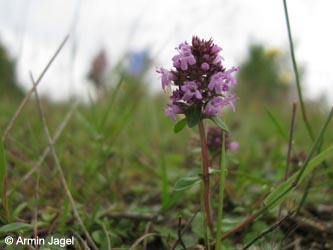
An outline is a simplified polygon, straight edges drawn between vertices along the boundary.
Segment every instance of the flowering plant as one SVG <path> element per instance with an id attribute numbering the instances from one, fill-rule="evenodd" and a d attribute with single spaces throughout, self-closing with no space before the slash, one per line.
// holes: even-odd
<path id="1" fill-rule="evenodd" d="M 236 66 L 226 70 L 222 63 L 223 57 L 219 55 L 221 48 L 213 43 L 212 39 L 207 41 L 194 36 L 191 45 L 186 42 L 180 44 L 176 49 L 179 52 L 172 58 L 174 70 L 168 70 L 162 67 L 156 71 L 162 75 L 161 80 L 163 89 L 170 94 L 170 101 L 165 109 L 165 115 L 171 116 L 172 120 L 176 121 L 176 114 L 184 114 L 187 119 L 181 121 L 179 126 L 183 128 L 186 124 L 190 127 L 194 127 L 198 123 L 200 119 L 209 118 L 215 121 L 222 129 L 227 130 L 225 125 L 216 117 L 221 114 L 222 107 L 229 105 L 234 111 L 235 109 L 233 102 L 238 98 L 235 94 L 230 94 L 230 92 L 237 82 L 231 74 L 239 69 Z"/>
<path id="2" fill-rule="evenodd" d="M 190 45 L 186 42 L 180 44 L 176 49 L 178 52 L 172 59 L 174 68 L 171 70 L 161 68 L 156 71 L 161 74 L 162 87 L 165 92 L 169 93 L 170 101 L 165 109 L 165 115 L 169 116 L 176 122 L 176 114 L 184 114 L 185 118 L 177 122 L 173 131 L 178 132 L 184 128 L 186 124 L 191 128 L 198 125 L 200 138 L 203 171 L 200 177 L 203 183 L 202 188 L 202 196 L 203 212 L 205 217 L 206 235 L 208 227 L 212 235 L 215 235 L 214 225 L 210 209 L 210 175 L 207 142 L 203 119 L 211 119 L 219 128 L 228 133 L 228 128 L 219 117 L 224 106 L 230 106 L 234 111 L 235 109 L 233 102 L 237 99 L 236 95 L 230 93 L 236 82 L 235 78 L 231 74 L 239 69 L 236 66 L 226 70 L 222 63 L 223 58 L 218 54 L 222 49 L 214 43 L 212 39 L 207 41 L 194 36 Z M 218 201 L 219 207 L 217 231 L 216 236 L 218 250 L 220 243 L 223 203 L 224 181 L 225 164 L 224 161 L 225 142 L 225 135 L 223 132 L 219 140 L 222 145 L 221 155 L 220 186 L 220 195 Z M 191 182 L 198 183 L 198 178 L 191 178 Z"/>

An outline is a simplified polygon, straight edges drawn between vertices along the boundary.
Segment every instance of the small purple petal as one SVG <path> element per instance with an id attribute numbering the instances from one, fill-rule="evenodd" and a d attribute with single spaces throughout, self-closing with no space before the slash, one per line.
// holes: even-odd
<path id="1" fill-rule="evenodd" d="M 190 55 L 187 59 L 188 64 L 193 65 L 197 62 L 196 61 L 193 55 Z"/>
<path id="2" fill-rule="evenodd" d="M 223 98 L 223 105 L 229 105 L 232 109 L 234 113 L 236 109 L 235 106 L 233 102 L 237 100 L 238 98 L 236 94 L 232 94 L 232 95 Z"/>
<path id="3" fill-rule="evenodd" d="M 209 64 L 205 62 L 201 64 L 201 69 L 206 71 L 209 70 Z"/>
<path id="4" fill-rule="evenodd" d="M 211 100 L 207 103 L 205 107 L 204 112 L 207 116 L 212 116 L 219 115 L 221 113 L 221 109 L 223 104 L 223 98 L 219 96 L 214 96 L 216 97 L 211 98 Z"/>
<path id="5" fill-rule="evenodd" d="M 170 95 L 170 99 L 171 99 L 173 103 L 175 103 L 181 100 L 181 94 L 179 90 L 180 89 L 177 89 L 173 91 L 171 97 Z"/>
<path id="6" fill-rule="evenodd" d="M 180 107 L 174 104 L 168 104 L 166 108 L 165 109 L 165 113 L 164 111 L 165 116 L 170 116 L 173 121 L 177 121 L 176 120 L 175 114 L 180 113 L 182 112 L 180 111 L 182 111 Z"/>
<path id="7" fill-rule="evenodd" d="M 207 59 L 208 61 L 210 57 L 209 54 L 204 54 L 203 57 L 203 59 L 207 61 Z"/>
<path id="8" fill-rule="evenodd" d="M 210 81 L 208 87 L 209 90 L 211 91 L 215 90 L 215 93 L 220 94 L 222 93 L 223 89 L 223 74 L 222 72 L 218 72 L 211 76 Z"/>
<path id="9" fill-rule="evenodd" d="M 202 99 L 202 95 L 200 91 L 198 90 L 198 86 L 196 82 L 192 81 L 188 81 L 190 82 L 185 82 L 185 84 L 181 87 L 181 91 L 185 92 L 182 98 L 185 102 L 189 103 L 193 102 L 192 98 L 194 97 L 199 100 Z"/>
<path id="10" fill-rule="evenodd" d="M 182 58 L 180 61 L 181 65 L 181 69 L 183 70 L 187 70 L 188 66 L 188 65 L 187 61 Z"/>
<path id="11" fill-rule="evenodd" d="M 192 54 L 191 47 L 186 43 L 182 43 L 176 49 L 179 51 L 179 55 L 177 55 L 172 58 L 174 67 L 179 68 L 179 67 L 184 71 L 188 69 L 188 65 L 193 65 L 196 63 L 196 59 L 195 58 Z"/>
<path id="12" fill-rule="evenodd" d="M 161 74 L 162 74 L 161 83 L 162 81 L 162 87 L 164 90 L 166 86 L 170 85 L 171 81 L 175 80 L 176 77 L 175 77 L 174 73 L 173 73 L 170 71 L 163 68 L 161 68 L 156 71 Z"/>
<path id="13" fill-rule="evenodd" d="M 215 54 L 216 53 L 218 53 L 223 49 L 221 48 L 217 45 L 215 43 L 211 50 L 211 52 Z"/>
<path id="14" fill-rule="evenodd" d="M 234 87 L 236 83 L 236 79 L 232 76 L 232 73 L 238 70 L 238 67 L 232 67 L 232 68 L 223 72 L 218 72 L 211 76 L 208 87 L 209 90 L 212 91 L 214 90 L 216 94 L 222 94 L 222 92 L 226 92 L 230 90 L 230 87 Z"/>
<path id="15" fill-rule="evenodd" d="M 200 91 L 198 90 L 196 90 L 195 93 L 195 97 L 198 99 L 202 99 L 202 95 Z"/>

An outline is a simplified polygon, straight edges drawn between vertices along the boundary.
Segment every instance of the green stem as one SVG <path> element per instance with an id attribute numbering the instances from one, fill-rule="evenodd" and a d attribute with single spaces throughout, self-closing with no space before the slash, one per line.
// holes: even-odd
<path id="1" fill-rule="evenodd" d="M 218 201 L 218 217 L 217 224 L 216 243 L 216 250 L 220 250 L 221 248 L 222 225 L 223 206 L 224 196 L 224 189 L 225 173 L 226 167 L 225 148 L 225 135 L 223 131 L 222 134 L 222 146 L 221 159 L 220 178 L 219 194 Z"/>
<path id="2" fill-rule="evenodd" d="M 286 0 L 283 0 L 284 10 L 286 21 L 288 33 L 288 37 L 290 48 L 292 61 L 293 69 L 295 74 L 295 78 L 297 87 L 297 90 L 301 107 L 302 114 L 303 120 L 306 126 L 306 128 L 312 140 L 315 138 L 311 127 L 307 118 L 304 102 L 302 94 L 300 79 L 294 51 L 294 47 L 293 42 L 291 30 L 289 19 L 289 17 Z"/>
<path id="3" fill-rule="evenodd" d="M 205 221 L 206 225 L 210 230 L 213 235 L 214 230 L 213 229 L 213 224 L 211 216 L 210 207 L 210 187 L 209 170 L 209 166 L 208 153 L 206 139 L 205 130 L 204 125 L 202 120 L 200 120 L 198 124 L 200 137 L 201 146 L 201 150 L 203 166 L 203 173 L 202 177 L 203 181 L 203 205 L 205 217 Z"/>

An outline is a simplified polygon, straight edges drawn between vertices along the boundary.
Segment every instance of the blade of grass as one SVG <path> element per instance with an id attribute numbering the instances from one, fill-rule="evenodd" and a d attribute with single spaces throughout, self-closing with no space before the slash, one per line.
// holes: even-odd
<path id="1" fill-rule="evenodd" d="M 161 191 L 162 207 L 163 211 L 167 211 L 167 208 L 168 210 L 170 203 L 169 205 L 170 199 L 169 194 L 168 177 L 168 173 L 165 158 L 163 154 L 161 154 L 160 158 L 161 176 Z"/>
<path id="2" fill-rule="evenodd" d="M 276 204 L 273 203 L 278 203 L 282 201 L 286 196 L 288 194 L 298 185 L 298 183 L 302 182 L 304 178 L 310 174 L 322 161 L 329 157 L 333 154 L 333 146 L 331 146 L 315 157 L 310 161 L 306 164 L 306 170 L 302 173 L 301 171 L 297 172 L 294 174 L 287 180 L 278 185 L 270 195 L 266 198 L 264 203 L 269 207 L 274 208 Z M 303 175 L 298 180 L 298 176 L 301 174 Z"/>
<path id="3" fill-rule="evenodd" d="M 304 177 L 311 173 L 314 169 L 316 167 L 328 157 L 332 156 L 333 150 L 333 146 L 331 146 L 315 157 L 311 159 L 313 155 L 317 149 L 328 126 L 332 118 L 333 114 L 333 106 L 314 143 L 302 168 L 296 173 L 292 176 L 286 181 L 282 183 L 266 198 L 264 203 L 266 205 L 253 214 L 224 235 L 223 235 L 221 241 L 227 238 L 238 231 L 242 228 L 250 223 L 258 217 L 264 212 L 269 209 L 276 207 L 282 199 L 302 181 Z M 209 245 L 215 245 L 216 241 L 215 240 Z"/>
<path id="4" fill-rule="evenodd" d="M 313 151 L 317 150 L 318 146 L 320 145 L 324 134 L 332 118 L 333 112 L 333 106 L 324 124 L 318 136 L 315 141 L 311 150 L 300 172 L 295 181 L 295 185 L 297 185 L 303 173 L 306 169 L 307 165 L 309 162 L 312 156 L 315 152 Z"/>
<path id="5" fill-rule="evenodd" d="M 31 88 L 22 101 L 11 120 L 7 126 L 2 137 L 2 142 L 4 143 L 6 140 L 8 136 L 8 135 L 12 128 L 15 122 L 25 106 L 33 93 L 34 93 L 35 89 L 41 81 L 43 77 L 51 65 L 62 49 L 66 43 L 69 37 L 70 36 L 66 36 L 64 40 L 62 42 L 59 47 L 51 58 L 46 66 L 38 78 L 35 85 Z"/>
<path id="6" fill-rule="evenodd" d="M 221 161 L 220 180 L 219 194 L 218 201 L 218 216 L 217 223 L 216 242 L 216 250 L 221 250 L 221 245 L 222 227 L 222 220 L 223 210 L 224 192 L 224 188 L 225 176 L 226 166 L 225 147 L 225 134 L 226 133 L 222 132 L 222 144 Z"/>
<path id="7" fill-rule="evenodd" d="M 46 158 L 50 151 L 50 147 L 48 145 L 44 150 L 37 163 L 32 167 L 28 173 L 24 175 L 16 185 L 12 189 L 7 192 L 7 195 L 9 195 L 17 188 L 22 185 L 25 181 L 29 179 L 32 174 L 39 168 Z M 56 130 L 52 139 L 53 143 L 54 143 L 58 140 L 64 129 L 66 127 L 70 120 L 73 116 L 80 102 L 76 101 L 73 105 L 69 112 L 66 115 L 64 119 Z"/>
<path id="8" fill-rule="evenodd" d="M 291 154 L 293 141 L 294 131 L 295 126 L 296 108 L 297 108 L 296 103 L 293 103 L 291 121 L 289 134 L 288 147 L 287 156 L 286 160 L 286 164 L 284 180 L 285 182 L 289 177 L 289 170 Z M 279 207 L 278 214 L 278 218 L 280 221 L 281 217 L 282 211 L 284 207 L 284 202 L 281 202 Z M 276 240 L 277 234 L 277 231 L 274 231 L 272 239 L 272 244 L 274 247 Z"/>
<path id="9" fill-rule="evenodd" d="M 101 133 L 105 127 L 106 122 L 110 112 L 112 108 L 116 97 L 124 80 L 124 73 L 121 73 L 120 79 L 119 80 L 116 85 L 116 87 L 112 94 L 110 98 L 110 100 L 107 106 L 107 110 L 106 110 L 98 127 L 98 132 Z"/>
<path id="10" fill-rule="evenodd" d="M 39 197 L 40 179 L 40 168 L 38 168 L 36 179 L 35 192 L 35 207 L 33 217 L 33 234 L 35 239 L 37 239 L 38 235 L 38 212 L 39 208 L 38 205 L 39 201 Z"/>
<path id="11" fill-rule="evenodd" d="M 281 124 L 273 113 L 267 108 L 265 108 L 267 113 L 269 117 L 272 121 L 278 131 L 283 138 L 287 140 L 288 138 L 287 134 L 286 133 Z"/>
<path id="12" fill-rule="evenodd" d="M 296 103 L 293 103 L 292 116 L 291 120 L 289 136 L 288 145 L 287 158 L 286 162 L 286 166 L 284 180 L 287 180 L 289 176 L 289 168 L 291 155 L 293 140 L 294 130 L 295 126 L 296 108 Z"/>
<path id="13" fill-rule="evenodd" d="M 2 140 L 0 143 L 0 182 L 1 180 L 0 187 L 0 193 L 2 197 L 2 206 L 4 210 L 4 215 L 1 215 L 1 218 L 2 216 L 4 220 L 8 221 L 9 217 L 8 206 L 8 201 L 6 193 L 7 187 L 7 165 L 4 147 Z"/>
<path id="14" fill-rule="evenodd" d="M 301 106 L 302 115 L 303 119 L 304 122 L 309 135 L 311 138 L 313 142 L 314 140 L 314 135 L 310 124 L 307 118 L 306 110 L 305 107 L 302 95 L 301 85 L 296 61 L 296 57 L 294 52 L 294 48 L 291 29 L 290 24 L 288 10 L 287 5 L 287 1 L 283 0 L 283 4 L 288 33 L 288 38 L 290 47 L 292 62 L 293 67 L 295 75 L 297 90 Z M 305 199 L 307 195 L 307 190 L 309 190 L 311 186 L 310 187 L 311 182 L 309 182 L 309 184 L 308 188 L 305 192 L 303 198 Z M 332 172 L 328 172 L 328 176 L 330 180 L 333 180 L 333 176 Z M 327 170 L 328 166 L 327 163 L 325 161 L 321 163 Z M 318 152 L 320 152 L 320 147 L 318 147 Z M 306 200 L 303 200 L 303 201 L 300 205 L 302 205 L 302 203 Z M 300 209 L 302 207 L 301 206 L 298 208 Z"/>
<path id="15" fill-rule="evenodd" d="M 143 235 L 135 241 L 129 249 L 130 250 L 135 250 L 136 248 L 145 238 L 155 236 L 159 236 L 159 234 L 157 233 L 150 233 Z"/>
<path id="16" fill-rule="evenodd" d="M 321 142 L 323 136 L 332 118 L 333 114 L 333 106 L 331 111 L 324 124 L 320 132 L 312 146 L 307 158 L 304 163 L 301 169 L 292 176 L 289 179 L 282 183 L 266 198 L 265 203 L 269 206 L 274 207 L 274 203 L 278 203 L 282 199 L 302 181 L 304 177 L 308 175 L 318 165 L 322 162 L 329 156 L 331 155 L 333 150 L 333 146 L 329 147 L 329 148 L 322 152 L 312 159 L 311 159 Z"/>
<path id="17" fill-rule="evenodd" d="M 293 212 L 289 212 L 289 213 L 282 218 L 281 218 L 274 224 L 270 227 L 268 228 L 258 235 L 252 240 L 244 247 L 243 246 L 242 250 L 246 250 L 250 248 L 255 242 L 263 237 L 269 233 L 273 231 L 277 228 L 288 218 L 293 214 Z"/>
<path id="18" fill-rule="evenodd" d="M 64 174 L 58 157 L 54 146 L 54 142 L 52 140 L 46 121 L 44 113 L 42 106 L 40 102 L 39 96 L 36 88 L 36 84 L 31 73 L 30 74 L 31 80 L 35 88 L 34 88 L 36 100 L 43 125 L 45 132 L 49 145 L 53 159 L 57 168 L 63 186 L 67 197 L 69 199 L 74 215 L 89 243 L 94 250 L 98 250 L 98 248 L 92 239 L 85 226 L 81 218 L 77 209 L 76 204 L 68 187 L 65 176 Z"/>
<path id="19" fill-rule="evenodd" d="M 197 209 L 193 214 L 192 216 L 186 225 L 181 232 L 181 236 L 189 229 L 193 221 L 200 210 L 201 209 Z M 177 239 L 170 248 L 170 250 L 172 250 L 176 249 L 176 248 L 179 243 L 179 239 L 177 237 Z"/>
<path id="20" fill-rule="evenodd" d="M 4 146 L 2 140 L 0 143 L 0 180 L 2 183 L 4 179 L 7 174 L 7 165 L 5 151 Z M 4 190 L 0 189 L 0 192 L 3 193 L 2 191 Z M 1 189 L 1 184 L 0 187 Z"/>
<path id="21" fill-rule="evenodd" d="M 287 4 L 286 0 L 283 0 L 284 11 L 286 22 L 288 34 L 288 37 L 290 48 L 292 63 L 296 81 L 297 91 L 299 98 L 303 120 L 306 126 L 308 133 L 312 140 L 314 140 L 314 134 L 308 120 L 307 116 L 304 102 L 302 93 L 300 80 L 299 73 L 294 50 L 294 47 L 292 35 L 290 24 L 288 11 Z"/>

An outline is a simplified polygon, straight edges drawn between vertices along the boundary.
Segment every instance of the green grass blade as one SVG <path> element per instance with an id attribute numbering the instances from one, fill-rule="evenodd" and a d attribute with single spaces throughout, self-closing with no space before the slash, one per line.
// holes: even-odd
<path id="1" fill-rule="evenodd" d="M 0 146 L 0 179 L 2 184 L 7 173 L 7 167 L 5 153 L 4 147 L 2 141 L 1 139 Z M 3 185 L 0 185 L 0 189 L 1 193 L 3 193 L 2 186 Z"/>
<path id="2" fill-rule="evenodd" d="M 275 126 L 280 135 L 286 140 L 288 140 L 288 136 L 287 134 L 283 128 L 281 124 L 274 114 L 267 108 L 266 107 L 266 111 L 269 117 Z"/>
<path id="3" fill-rule="evenodd" d="M 118 82 L 117 83 L 116 87 L 113 92 L 110 98 L 109 102 L 107 106 L 107 108 L 99 124 L 98 128 L 98 132 L 101 133 L 105 127 L 105 125 L 107 121 L 111 110 L 114 106 L 114 102 L 117 95 L 124 80 L 124 75 L 122 74 Z"/>
<path id="4" fill-rule="evenodd" d="M 311 160 L 310 160 L 321 143 L 324 134 L 332 118 L 333 114 L 333 107 L 328 116 L 317 137 L 313 144 L 311 149 L 305 162 L 301 169 L 293 175 L 286 181 L 282 183 L 266 198 L 265 203 L 267 207 L 274 208 L 278 204 L 305 178 L 309 173 L 313 171 L 316 166 L 320 163 L 324 161 L 327 157 L 332 155 L 333 149 L 333 145 L 324 151 L 320 153 L 315 157 Z"/>
<path id="5" fill-rule="evenodd" d="M 277 205 L 284 200 L 289 193 L 297 187 L 290 188 L 298 176 L 300 172 L 301 171 L 299 171 L 295 173 L 287 180 L 278 185 L 270 195 L 265 199 L 264 204 L 268 206 L 272 209 L 273 208 Z M 305 169 L 299 179 L 299 183 L 301 183 L 304 179 L 306 177 L 317 167 L 319 166 L 321 162 L 322 162 L 333 155 L 333 146 L 331 146 L 319 154 L 311 160 L 310 161 Z"/>
<path id="6" fill-rule="evenodd" d="M 224 192 L 226 165 L 226 164 L 225 144 L 226 143 L 222 143 L 221 155 L 220 178 L 218 204 L 218 219 L 217 223 L 216 242 L 216 250 L 222 250 L 221 246 L 222 246 L 221 242 L 222 230 L 223 206 L 224 196 Z M 222 137 L 222 141 L 224 142 L 225 140 L 225 135 L 223 132 Z"/>
<path id="7" fill-rule="evenodd" d="M 162 154 L 160 161 L 161 169 L 161 193 L 162 207 L 163 211 L 165 211 L 167 210 L 170 199 L 169 194 L 168 177 L 168 173 L 165 158 Z"/>
<path id="8" fill-rule="evenodd" d="M 9 215 L 8 211 L 8 207 L 7 190 L 6 185 L 7 187 L 7 179 L 6 181 L 7 175 L 7 164 L 3 142 L 1 139 L 0 146 L 0 182 L 1 180 L 0 187 L 0 194 L 2 198 L 2 206 L 4 210 L 5 214 L 5 218 L 8 220 Z"/>
<path id="9" fill-rule="evenodd" d="M 292 62 L 293 68 L 295 75 L 296 84 L 297 88 L 297 91 L 301 107 L 302 117 L 303 115 L 303 120 L 306 126 L 308 133 L 312 140 L 314 140 L 314 135 L 312 129 L 308 120 L 306 111 L 302 92 L 301 85 L 298 68 L 295 55 L 294 48 L 293 40 L 290 23 L 287 5 L 287 1 L 283 0 L 284 11 L 286 22 L 287 27 L 289 44 L 290 48 Z"/>

